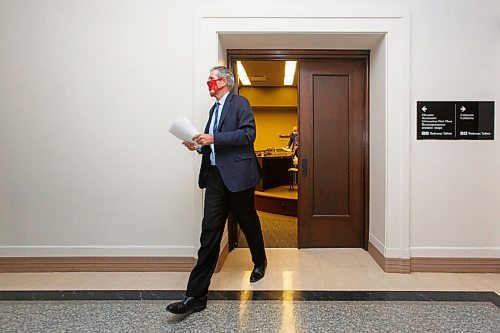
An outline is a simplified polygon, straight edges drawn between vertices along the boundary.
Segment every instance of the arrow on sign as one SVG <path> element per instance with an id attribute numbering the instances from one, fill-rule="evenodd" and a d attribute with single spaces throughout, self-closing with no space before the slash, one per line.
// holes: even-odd
<path id="1" fill-rule="evenodd" d="M 427 107 L 425 106 L 424 106 L 420 109 L 424 112 L 428 111 L 427 110 Z"/>
<path id="2" fill-rule="evenodd" d="M 461 109 L 461 112 L 467 111 L 466 110 L 465 106 L 461 106 L 460 111 Z"/>

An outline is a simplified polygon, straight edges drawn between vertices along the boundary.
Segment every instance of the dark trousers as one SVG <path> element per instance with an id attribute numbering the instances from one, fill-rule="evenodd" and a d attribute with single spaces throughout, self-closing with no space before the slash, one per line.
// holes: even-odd
<path id="1" fill-rule="evenodd" d="M 186 296 L 195 297 L 201 297 L 207 294 L 211 278 L 213 274 L 218 260 L 220 249 L 220 245 L 226 221 L 230 210 L 232 212 L 245 236 L 251 252 L 252 260 L 255 265 L 263 265 L 266 259 L 264 244 L 259 218 L 256 212 L 254 204 L 254 196 L 255 188 L 251 188 L 240 192 L 230 192 L 224 184 L 217 167 L 210 167 L 205 196 L 204 216 L 202 223 L 202 230 L 200 239 L 201 245 L 198 251 L 198 260 L 190 275 L 187 287 Z"/>

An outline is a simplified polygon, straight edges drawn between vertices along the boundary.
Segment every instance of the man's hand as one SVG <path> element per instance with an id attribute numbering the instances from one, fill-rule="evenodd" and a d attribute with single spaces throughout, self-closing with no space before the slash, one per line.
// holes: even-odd
<path id="1" fill-rule="evenodd" d="M 197 144 L 202 145 L 209 145 L 214 143 L 214 139 L 213 135 L 209 134 L 197 134 L 192 137 L 192 138 Z"/>
<path id="2" fill-rule="evenodd" d="M 193 151 L 197 149 L 195 148 L 197 148 L 195 144 L 187 141 L 183 141 L 182 144 L 187 147 L 188 150 Z"/>

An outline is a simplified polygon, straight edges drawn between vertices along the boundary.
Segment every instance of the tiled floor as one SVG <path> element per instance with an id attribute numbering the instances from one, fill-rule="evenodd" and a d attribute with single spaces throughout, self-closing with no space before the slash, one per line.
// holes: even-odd
<path id="1" fill-rule="evenodd" d="M 367 252 L 360 249 L 268 249 L 268 270 L 264 279 L 252 285 L 248 282 L 252 266 L 248 249 L 238 249 L 230 253 L 221 272 L 214 275 L 209 296 L 210 301 L 206 310 L 186 317 L 169 314 L 164 309 L 167 304 L 182 297 L 189 273 L 44 273 L 0 274 L 0 326 L 3 332 L 118 332 L 337 332 L 496 332 L 500 316 L 499 308 L 500 274 L 455 274 L 433 273 L 393 274 L 384 273 Z M 485 291 L 491 293 L 475 293 L 470 291 Z"/>
<path id="2" fill-rule="evenodd" d="M 206 310 L 187 316 L 172 315 L 164 310 L 169 300 L 141 301 L 120 300 L 108 301 L 40 301 L 0 302 L 0 325 L 2 333 L 27 332 L 162 332 L 198 332 L 202 333 L 237 332 L 295 333 L 326 332 L 358 333 L 364 332 L 405 333 L 423 332 L 427 333 L 470 332 L 496 333 L 500 319 L 500 312 L 495 305 L 485 302 L 401 302 L 301 301 L 281 301 L 271 300 L 249 301 L 234 301 L 222 300 L 210 301 Z"/>
<path id="3" fill-rule="evenodd" d="M 248 280 L 253 267 L 248 249 L 237 249 L 230 253 L 221 272 L 214 275 L 210 290 L 302 290 L 363 291 L 492 291 L 500 295 L 500 274 L 475 274 L 427 273 L 391 274 L 383 272 L 367 252 L 360 249 L 267 249 L 268 259 L 268 269 L 264 279 L 255 284 L 250 284 Z M 0 274 L 0 290 L 184 290 L 189 273 L 18 273 L 8 273 Z"/>

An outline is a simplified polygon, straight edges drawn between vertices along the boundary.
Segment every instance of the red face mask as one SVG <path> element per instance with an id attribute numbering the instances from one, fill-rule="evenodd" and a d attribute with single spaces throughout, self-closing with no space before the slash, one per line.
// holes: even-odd
<path id="1" fill-rule="evenodd" d="M 217 81 L 222 80 L 222 78 L 217 78 L 219 79 L 211 79 L 207 81 L 207 83 L 209 90 L 210 95 L 213 96 L 220 90 L 225 86 L 220 87 L 217 85 Z"/>

